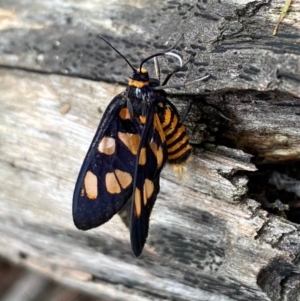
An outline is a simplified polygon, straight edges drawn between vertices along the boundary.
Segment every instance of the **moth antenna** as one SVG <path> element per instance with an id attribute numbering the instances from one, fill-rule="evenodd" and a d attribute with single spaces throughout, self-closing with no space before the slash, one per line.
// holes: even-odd
<path id="1" fill-rule="evenodd" d="M 102 36 L 100 35 L 97 36 L 104 41 L 106 43 L 116 52 L 123 58 L 132 69 L 135 74 L 137 71 L 130 63 L 123 54 L 119 51 L 107 40 Z"/>
<path id="2" fill-rule="evenodd" d="M 140 69 L 141 71 L 143 64 L 144 66 L 144 62 L 145 63 L 152 58 L 154 58 L 160 56 L 165 55 L 166 52 L 161 52 L 154 54 L 145 59 L 141 62 L 139 70 Z"/>
<path id="3" fill-rule="evenodd" d="M 171 52 L 174 48 L 176 48 L 179 43 L 183 38 L 184 37 L 183 34 L 181 34 L 179 39 L 178 40 L 175 44 L 175 45 L 162 52 L 160 52 L 150 56 L 142 61 L 140 65 L 140 71 L 142 67 L 144 63 L 145 63 L 152 58 L 159 56 L 160 56 L 164 55 L 168 53 L 168 55 L 171 55 L 176 57 L 180 60 L 179 56 Z M 182 62 L 181 60 L 181 64 L 182 66 Z"/>
<path id="4" fill-rule="evenodd" d="M 171 52 L 166 52 L 165 55 L 173 56 L 173 57 L 177 58 L 180 64 L 180 68 L 183 67 L 183 62 L 181 56 L 175 53 Z"/>
<path id="5" fill-rule="evenodd" d="M 160 71 L 160 67 L 159 62 L 157 58 L 158 57 L 154 57 L 154 64 L 156 75 L 156 77 L 158 78 L 159 84 L 160 82 L 161 76 Z M 175 57 L 179 60 L 180 65 L 179 70 L 178 68 L 174 71 L 177 72 L 177 70 L 178 69 L 178 71 L 182 69 L 187 64 L 183 65 L 183 62 L 181 56 L 175 53 L 171 52 L 166 52 L 165 55 L 169 55 Z M 170 72 L 168 76 L 171 77 L 174 73 L 173 71 L 171 74 Z M 167 80 L 167 82 L 169 78 L 167 76 L 167 79 L 165 81 Z"/>

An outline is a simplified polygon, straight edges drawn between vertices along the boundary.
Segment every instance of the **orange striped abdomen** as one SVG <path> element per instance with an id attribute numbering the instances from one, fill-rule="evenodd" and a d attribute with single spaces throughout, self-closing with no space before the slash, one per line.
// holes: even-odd
<path id="1" fill-rule="evenodd" d="M 191 152 L 191 146 L 189 143 L 188 136 L 186 132 L 185 127 L 180 121 L 177 112 L 175 112 L 169 107 L 167 107 L 164 113 L 164 119 L 162 123 L 162 127 L 166 137 L 166 142 L 168 150 L 168 162 L 171 164 L 178 164 L 186 162 Z"/>

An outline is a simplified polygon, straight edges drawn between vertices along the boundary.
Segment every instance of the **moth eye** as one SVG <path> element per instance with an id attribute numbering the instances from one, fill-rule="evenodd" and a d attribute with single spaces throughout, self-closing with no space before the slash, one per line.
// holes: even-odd
<path id="1" fill-rule="evenodd" d="M 142 94 L 141 89 L 137 88 L 136 87 L 135 92 L 136 98 L 140 99 L 141 97 L 142 99 Z"/>

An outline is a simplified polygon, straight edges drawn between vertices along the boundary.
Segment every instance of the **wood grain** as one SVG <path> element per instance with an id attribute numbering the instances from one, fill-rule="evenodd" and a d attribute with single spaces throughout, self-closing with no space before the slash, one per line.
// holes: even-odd
<path id="1" fill-rule="evenodd" d="M 141 259 L 134 259 L 130 249 L 128 230 L 117 216 L 100 228 L 86 232 L 77 231 L 72 223 L 71 212 L 72 191 L 79 168 L 100 116 L 96 106 L 102 107 L 121 88 L 105 84 L 55 75 L 43 75 L 20 71 L 1 72 L 1 91 L 3 91 L 1 105 L 1 179 L 0 183 L 1 217 L 1 254 L 15 261 L 21 261 L 63 282 L 79 286 L 84 290 L 113 299 L 117 295 L 124 299 L 130 298 L 119 286 L 126 286 L 132 299 L 132 294 L 149 298 L 148 293 L 154 290 L 162 298 L 174 296 L 179 299 L 199 300 L 199 293 L 204 301 L 216 298 L 221 288 L 225 295 L 230 286 L 245 285 L 247 299 L 268 300 L 257 287 L 255 280 L 262 266 L 273 258 L 283 253 L 279 250 L 269 253 L 270 245 L 254 239 L 267 220 L 265 213 L 258 210 L 258 206 L 254 201 L 248 200 L 239 205 L 235 202 L 240 201 L 245 192 L 246 177 L 233 175 L 238 170 L 256 170 L 243 152 L 222 148 L 215 152 L 196 153 L 190 165 L 190 179 L 183 184 L 174 177 L 172 170 L 167 168 L 162 172 L 161 191 L 151 219 L 150 236 Z M 65 116 L 59 112 L 63 103 L 71 103 L 71 109 Z M 239 300 L 239 298 L 227 296 L 224 300 Z M 19 84 L 13 89 L 6 89 L 15 82 Z M 26 259 L 20 259 L 19 253 L 26 254 Z M 236 267 L 248 267 L 246 271 Z M 206 286 L 212 286 L 207 292 Z M 141 292 L 137 287 L 143 288 Z"/>
<path id="2" fill-rule="evenodd" d="M 280 1 L 264 1 L 182 2 L 110 1 L 106 2 L 50 1 L 3 1 L 1 2 L 0 21 L 0 255 L 14 262 L 21 263 L 61 282 L 109 300 L 248 300 L 298 300 L 300 293 L 298 288 L 299 226 L 279 217 L 268 214 L 258 203 L 247 195 L 248 174 L 261 166 L 250 163 L 282 163 L 299 160 L 299 69 L 299 3 L 293 3 L 290 15 L 283 21 L 275 38 L 271 35 L 281 7 Z M 124 82 L 130 75 L 123 61 L 97 39 L 99 33 L 107 35 L 118 49 L 135 65 L 148 54 L 170 46 L 178 37 L 178 31 L 185 33 L 185 38 L 177 50 L 185 59 L 194 58 L 188 69 L 174 78 L 175 83 L 196 78 L 208 73 L 213 76 L 209 80 L 173 93 L 170 97 L 179 107 L 192 99 L 193 107 L 186 121 L 191 138 L 197 144 L 209 142 L 204 148 L 195 149 L 189 167 L 189 179 L 183 182 L 177 179 L 169 166 L 162 171 L 161 191 L 151 217 L 149 239 L 140 259 L 134 258 L 130 249 L 129 232 L 118 215 L 109 222 L 93 231 L 81 232 L 74 227 L 71 215 L 71 203 L 74 184 L 81 164 L 105 107 L 114 96 L 125 88 L 102 81 Z"/>

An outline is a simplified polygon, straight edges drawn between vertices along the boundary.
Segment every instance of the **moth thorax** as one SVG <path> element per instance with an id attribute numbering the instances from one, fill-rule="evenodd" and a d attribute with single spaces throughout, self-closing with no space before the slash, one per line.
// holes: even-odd
<path id="1" fill-rule="evenodd" d="M 132 87 L 140 88 L 140 89 L 144 87 L 149 85 L 149 77 L 148 72 L 145 68 L 141 68 L 137 70 L 133 73 L 132 79 L 131 77 L 129 80 L 128 85 Z"/>
<path id="2" fill-rule="evenodd" d="M 135 88 L 135 97 L 138 99 L 142 99 L 142 92 L 140 88 Z"/>

